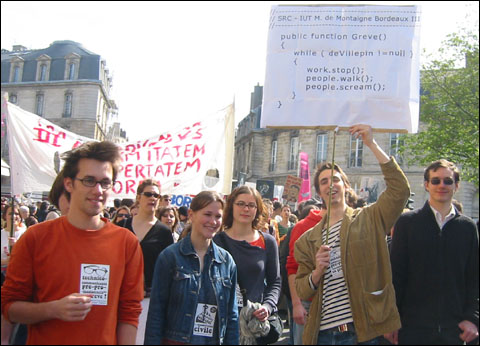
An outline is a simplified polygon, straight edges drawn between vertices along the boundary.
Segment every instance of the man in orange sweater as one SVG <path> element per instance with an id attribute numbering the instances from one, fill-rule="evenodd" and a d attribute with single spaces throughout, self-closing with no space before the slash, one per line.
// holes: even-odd
<path id="1" fill-rule="evenodd" d="M 64 155 L 65 165 L 63 169 L 65 190 L 70 196 L 70 209 L 66 216 L 32 226 L 16 244 L 13 250 L 6 280 L 1 291 L 2 313 L 7 320 L 28 325 L 28 344 L 134 344 L 143 296 L 143 257 L 137 238 L 130 232 L 111 223 L 101 215 L 109 196 L 119 168 L 120 154 L 117 146 L 109 142 L 88 142 Z"/>

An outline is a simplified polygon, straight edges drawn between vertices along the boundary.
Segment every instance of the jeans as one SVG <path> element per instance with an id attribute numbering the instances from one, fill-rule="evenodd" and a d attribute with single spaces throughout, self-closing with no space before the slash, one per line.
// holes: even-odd
<path id="1" fill-rule="evenodd" d="M 318 337 L 317 341 L 317 345 L 379 345 L 379 339 L 378 337 L 371 340 L 365 342 L 359 343 L 357 341 L 356 333 L 348 331 L 347 332 L 343 332 L 332 330 L 328 330 L 324 331 L 320 331 Z"/>
<path id="2" fill-rule="evenodd" d="M 294 345 L 303 345 L 302 339 L 304 328 L 305 325 L 300 325 L 294 322 L 293 321 L 294 327 L 294 334 L 293 338 L 294 342 Z M 307 312 L 308 313 L 310 308 L 311 302 L 312 301 L 305 301 L 301 300 L 302 304 L 304 308 Z"/>

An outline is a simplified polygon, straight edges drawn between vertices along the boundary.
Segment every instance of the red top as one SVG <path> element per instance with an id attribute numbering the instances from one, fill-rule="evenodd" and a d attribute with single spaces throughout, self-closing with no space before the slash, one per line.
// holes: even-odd
<path id="1" fill-rule="evenodd" d="M 287 258 L 286 266 L 288 275 L 296 274 L 298 269 L 298 265 L 294 257 L 294 245 L 298 238 L 304 233 L 308 230 L 312 228 L 320 222 L 322 218 L 321 213 L 323 212 L 320 210 L 313 210 L 313 208 L 305 219 L 299 221 L 294 227 L 291 232 L 289 246 L 289 254 Z"/>
<path id="2" fill-rule="evenodd" d="M 265 241 L 263 236 L 261 235 L 258 240 L 249 243 L 250 245 L 259 247 L 265 250 L 266 250 Z"/>
<path id="3" fill-rule="evenodd" d="M 143 298 L 143 260 L 141 248 L 135 235 L 126 229 L 117 226 L 102 218 L 105 223 L 103 228 L 93 231 L 79 229 L 70 224 L 65 216 L 31 226 L 27 231 L 15 244 L 7 271 L 7 277 L 1 291 L 2 313 L 8 320 L 8 310 L 15 301 L 46 302 L 60 299 L 72 293 L 78 293 L 82 290 L 91 290 L 107 305 L 94 305 L 84 320 L 77 322 L 66 322 L 56 319 L 46 321 L 28 326 L 28 335 L 27 344 L 117 344 L 117 326 L 119 322 L 131 324 L 137 327 Z"/>

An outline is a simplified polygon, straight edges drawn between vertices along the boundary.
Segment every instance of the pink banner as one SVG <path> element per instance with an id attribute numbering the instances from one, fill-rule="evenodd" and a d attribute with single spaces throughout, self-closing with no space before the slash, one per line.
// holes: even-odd
<path id="1" fill-rule="evenodd" d="M 300 158 L 300 176 L 303 180 L 301 188 L 298 199 L 298 203 L 304 200 L 307 200 L 311 198 L 310 185 L 310 178 L 309 167 L 308 154 L 304 152 L 300 152 L 299 156 Z"/>

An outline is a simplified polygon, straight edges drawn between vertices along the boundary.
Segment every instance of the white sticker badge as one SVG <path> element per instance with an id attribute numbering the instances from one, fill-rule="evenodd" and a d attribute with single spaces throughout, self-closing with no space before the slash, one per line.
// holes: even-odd
<path id="1" fill-rule="evenodd" d="M 195 320 L 193 332 L 193 335 L 197 336 L 201 336 L 212 337 L 213 335 L 214 326 L 217 309 L 216 305 L 202 304 L 198 304 L 195 316 Z"/>
<path id="2" fill-rule="evenodd" d="M 108 305 L 109 276 L 110 272 L 110 265 L 98 264 L 81 264 L 80 290 L 79 291 L 80 294 L 87 294 L 92 295 L 92 301 L 93 305 Z"/>
<path id="3" fill-rule="evenodd" d="M 336 279 L 343 276 L 343 273 L 341 263 L 341 257 L 340 248 L 336 248 L 331 250 L 330 255 L 330 267 L 332 278 Z"/>

